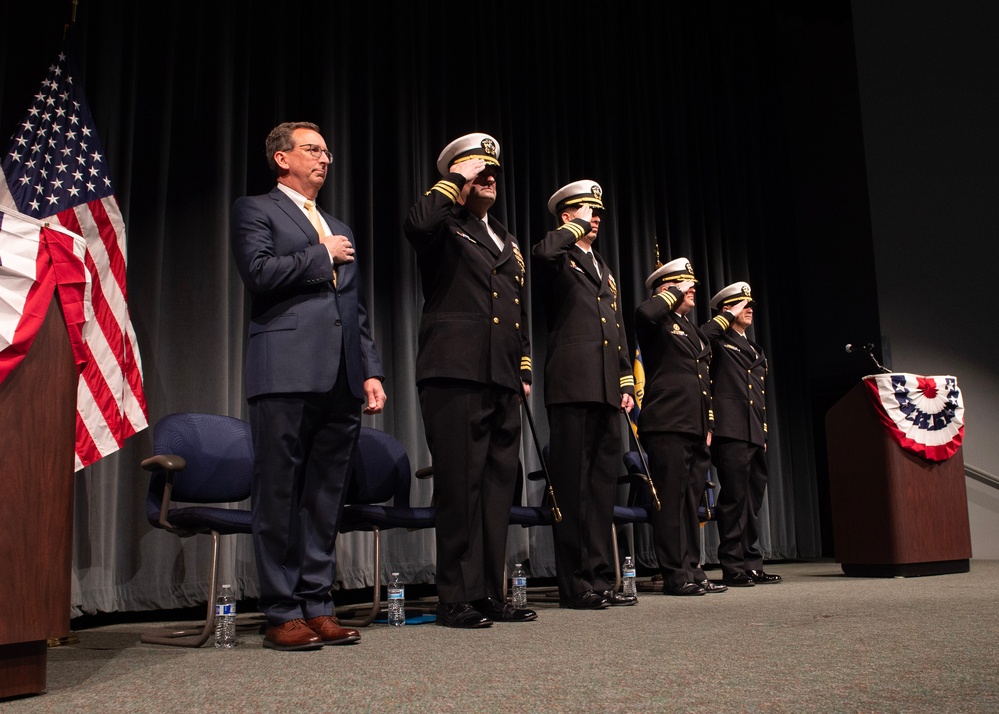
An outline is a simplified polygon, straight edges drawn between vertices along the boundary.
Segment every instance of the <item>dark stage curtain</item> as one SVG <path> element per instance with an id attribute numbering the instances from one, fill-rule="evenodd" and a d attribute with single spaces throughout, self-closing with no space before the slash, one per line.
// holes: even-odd
<path id="1" fill-rule="evenodd" d="M 413 377 L 421 293 L 414 255 L 401 231 L 408 207 L 437 180 L 434 163 L 443 145 L 466 132 L 484 131 L 499 139 L 504 170 L 493 216 L 513 230 L 525 255 L 553 224 L 546 200 L 560 185 L 586 177 L 602 184 L 608 208 L 597 245 L 617 277 L 628 328 L 655 260 L 687 256 L 700 279 L 697 320 L 707 321 L 709 296 L 731 281 L 749 280 L 757 300 L 755 337 L 769 353 L 770 482 L 762 545 L 768 559 L 816 557 L 824 550 L 822 413 L 852 376 L 811 353 L 825 348 L 816 326 L 842 277 L 819 247 L 840 236 L 847 247 L 834 255 L 861 280 L 868 272 L 862 173 L 849 4 L 836 1 L 801 12 L 794 4 L 725 2 L 406 4 L 146 3 L 82 0 L 72 32 L 80 44 L 81 75 L 128 228 L 128 299 L 142 354 L 151 423 L 172 411 L 205 411 L 247 417 L 241 376 L 248 301 L 227 245 L 229 208 L 235 197 L 272 188 L 262 146 L 268 130 L 283 120 L 310 120 L 320 125 L 335 159 L 319 203 L 353 228 L 376 336 L 387 371 L 385 414 L 364 421 L 398 436 L 418 468 L 429 463 Z M 145 475 L 137 465 L 151 451 L 150 429 L 132 438 L 120 452 L 77 474 L 73 613 L 186 606 L 203 600 L 208 543 L 180 543 L 144 523 Z M 2 11 L 2 136 L 11 136 L 59 49 L 70 3 L 41 0 Z M 412 581 L 433 581 L 432 534 L 386 533 L 386 563 Z M 540 286 L 530 283 L 535 387 L 530 403 L 545 440 L 543 392 L 545 325 Z M 340 540 L 341 581 L 349 588 L 371 583 L 370 550 L 360 537 Z M 530 559 L 533 574 L 553 574 L 548 534 L 512 531 L 510 558 Z M 241 597 L 257 594 L 249 541 L 237 539 L 223 556 Z M 641 566 L 655 558 L 643 532 L 632 536 Z M 524 461 L 528 469 L 539 466 L 525 423 Z M 844 300 L 857 319 L 877 323 L 869 309 Z M 711 525 L 705 531 L 705 554 L 712 561 L 716 539 Z M 834 196 L 816 177 L 827 176 L 833 164 Z M 425 503 L 431 486 L 419 484 L 413 500 Z"/>

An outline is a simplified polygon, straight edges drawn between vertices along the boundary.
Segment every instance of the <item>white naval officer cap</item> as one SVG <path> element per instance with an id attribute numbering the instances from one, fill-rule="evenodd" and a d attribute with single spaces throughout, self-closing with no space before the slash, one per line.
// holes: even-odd
<path id="1" fill-rule="evenodd" d="M 714 295 L 710 302 L 711 309 L 719 310 L 728 305 L 732 305 L 740 302 L 744 300 L 748 301 L 748 305 L 753 305 L 751 290 L 751 286 L 746 282 L 740 281 L 731 284 L 723 288 Z"/>
<path id="2" fill-rule="evenodd" d="M 472 159 L 482 159 L 487 166 L 493 166 L 497 170 L 501 170 L 499 159 L 500 146 L 497 140 L 485 133 L 471 133 L 454 140 L 443 149 L 437 161 L 437 168 L 441 176 L 448 176 L 451 165 Z"/>
<path id="3" fill-rule="evenodd" d="M 645 281 L 645 285 L 647 289 L 652 289 L 664 283 L 686 281 L 699 282 L 695 277 L 689 259 L 681 257 L 670 261 L 665 264 L 658 265 Z"/>
<path id="4" fill-rule="evenodd" d="M 604 206 L 602 199 L 603 190 L 597 182 L 590 180 L 579 180 L 563 186 L 550 197 L 547 206 L 550 213 L 555 216 L 559 216 L 564 209 L 583 205 L 588 205 L 596 209 L 603 210 Z"/>

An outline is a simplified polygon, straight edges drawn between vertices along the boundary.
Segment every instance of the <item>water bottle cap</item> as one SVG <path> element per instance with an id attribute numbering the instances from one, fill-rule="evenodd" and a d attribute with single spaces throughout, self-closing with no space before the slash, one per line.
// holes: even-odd
<path id="1" fill-rule="evenodd" d="M 397 576 L 400 574 L 397 572 L 392 572 L 391 575 L 393 576 Z"/>
<path id="2" fill-rule="evenodd" d="M 516 562 L 515 567 L 519 568 L 522 567 L 522 563 L 517 563 Z"/>
<path id="3" fill-rule="evenodd" d="M 229 584 L 222 584 L 222 588 L 229 588 L 232 586 Z"/>

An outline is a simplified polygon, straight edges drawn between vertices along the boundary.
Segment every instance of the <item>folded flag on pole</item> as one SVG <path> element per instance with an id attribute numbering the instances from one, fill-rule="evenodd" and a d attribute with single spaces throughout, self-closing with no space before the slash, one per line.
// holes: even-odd
<path id="1" fill-rule="evenodd" d="M 640 348 L 636 348 L 635 357 L 633 364 L 633 373 L 635 385 L 634 406 L 631 412 L 631 423 L 637 437 L 637 426 L 641 407 L 644 396 L 645 378 L 644 366 L 641 355 Z"/>
<path id="2" fill-rule="evenodd" d="M 60 53 L 19 125 L 2 163 L 4 181 L 0 182 L 0 207 L 23 215 L 6 212 L 0 236 L 0 380 L 6 377 L 27 350 L 45 315 L 57 283 L 80 374 L 77 397 L 76 466 L 78 470 L 121 448 L 125 439 L 148 426 L 140 356 L 127 305 L 125 227 L 109 177 L 103 150 L 81 89 L 77 87 L 66 53 Z M 69 235 L 83 238 L 82 254 L 75 242 L 70 249 Z M 27 269 L 34 245 L 35 271 Z"/>

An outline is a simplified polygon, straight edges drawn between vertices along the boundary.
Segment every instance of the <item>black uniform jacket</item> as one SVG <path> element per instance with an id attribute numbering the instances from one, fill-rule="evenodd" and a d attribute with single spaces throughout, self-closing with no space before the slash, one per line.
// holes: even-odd
<path id="1" fill-rule="evenodd" d="M 683 300 L 683 294 L 673 286 L 642 303 L 636 310 L 635 328 L 646 376 L 644 395 L 639 416 L 639 431 L 643 433 L 660 432 L 684 433 L 706 438 L 708 432 L 713 429 L 713 419 L 709 371 L 711 351 L 709 340 L 694 324 L 677 316 L 673 309 Z"/>
<path id="2" fill-rule="evenodd" d="M 430 379 L 449 378 L 503 386 L 521 393 L 521 381 L 531 383 L 530 341 L 526 307 L 526 267 L 515 238 L 501 224 L 490 218 L 489 225 L 504 242 L 502 251 L 488 233 L 484 224 L 456 201 L 465 180 L 460 174 L 453 173 L 440 181 L 411 208 L 405 223 L 406 236 L 415 249 L 421 274 L 424 303 L 419 331 L 416 371 L 417 383 Z"/>
<path id="3" fill-rule="evenodd" d="M 761 346 L 740 335 L 729 327 L 734 318 L 730 313 L 723 311 L 702 327 L 712 344 L 711 372 L 713 403 L 715 422 L 714 435 L 748 442 L 762 446 L 766 445 L 767 435 L 765 392 L 765 380 L 768 370 L 767 360 Z"/>
<path id="4" fill-rule="evenodd" d="M 545 368 L 545 401 L 547 405 L 584 402 L 605 403 L 619 409 L 623 392 L 634 395 L 634 382 L 626 333 L 624 328 L 617 284 L 608 266 L 597 253 L 593 253 L 601 265 L 599 276 L 591 258 L 576 245 L 576 241 L 590 230 L 589 222 L 575 219 L 546 235 L 532 250 L 538 267 L 549 272 L 552 279 L 547 293 L 548 341 Z"/>

